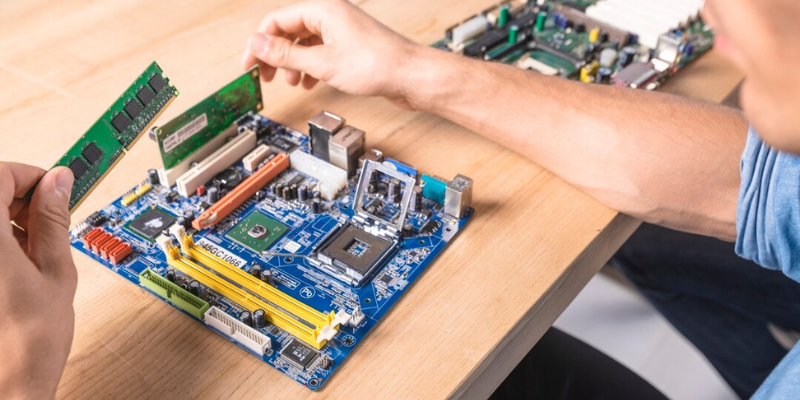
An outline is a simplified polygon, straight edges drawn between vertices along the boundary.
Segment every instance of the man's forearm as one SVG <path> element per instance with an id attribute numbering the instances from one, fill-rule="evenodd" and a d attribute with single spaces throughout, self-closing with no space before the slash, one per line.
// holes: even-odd
<path id="1" fill-rule="evenodd" d="M 648 221 L 687 231 L 729 239 L 735 238 L 735 212 L 739 178 L 738 162 L 745 142 L 747 123 L 739 112 L 724 107 L 664 94 L 579 83 L 532 73 L 509 66 L 473 60 L 424 47 L 409 65 L 406 96 L 415 108 L 440 115 L 526 156 L 610 207 Z"/>

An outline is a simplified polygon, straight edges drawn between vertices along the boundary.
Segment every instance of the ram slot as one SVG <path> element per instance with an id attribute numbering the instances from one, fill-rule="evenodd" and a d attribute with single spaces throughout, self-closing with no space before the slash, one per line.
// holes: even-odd
<path id="1" fill-rule="evenodd" d="M 318 330 L 308 326 L 300 321 L 293 318 L 282 311 L 255 296 L 251 295 L 195 263 L 191 260 L 182 256 L 175 246 L 166 246 L 166 257 L 169 265 L 196 280 L 200 283 L 252 312 L 258 309 L 264 310 L 268 321 L 314 347 L 320 350 L 325 344 L 327 340 L 317 341 Z"/>
<path id="2" fill-rule="evenodd" d="M 192 226 L 198 230 L 212 226 L 224 218 L 279 174 L 288 168 L 289 164 L 289 157 L 284 153 L 280 153 L 260 169 L 249 177 L 221 199 L 205 211 L 198 217 L 192 221 Z"/>

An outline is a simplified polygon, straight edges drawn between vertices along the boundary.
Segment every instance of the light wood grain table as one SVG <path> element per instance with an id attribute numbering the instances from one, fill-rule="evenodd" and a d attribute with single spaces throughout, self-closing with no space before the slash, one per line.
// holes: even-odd
<path id="1" fill-rule="evenodd" d="M 74 252 L 80 279 L 75 305 L 77 317 L 73 349 L 59 389 L 60 399 L 256 398 L 365 399 L 481 398 L 488 396 L 637 226 L 638 221 L 609 210 L 526 159 L 455 124 L 430 115 L 399 110 L 383 99 L 350 97 L 322 85 L 308 92 L 278 82 L 263 86 L 265 115 L 305 132 L 307 119 L 321 109 L 333 111 L 368 133 L 367 144 L 421 169 L 446 177 L 461 173 L 474 178 L 476 214 L 470 224 L 419 280 L 319 392 L 310 391 L 80 253 Z M 0 159 L 48 167 L 80 136 L 148 63 L 156 59 L 182 93 L 161 119 L 171 118 L 241 73 L 239 62 L 246 38 L 266 12 L 287 1 L 163 1 L 13 0 L 0 3 Z M 496 0 L 363 0 L 362 7 L 394 29 L 421 43 L 434 43 L 449 26 L 489 6 Z M 73 216 L 76 221 L 107 204 L 143 179 L 146 169 L 160 164 L 155 143 L 143 139 Z M 742 77 L 712 51 L 666 87 L 668 91 L 719 102 Z"/>

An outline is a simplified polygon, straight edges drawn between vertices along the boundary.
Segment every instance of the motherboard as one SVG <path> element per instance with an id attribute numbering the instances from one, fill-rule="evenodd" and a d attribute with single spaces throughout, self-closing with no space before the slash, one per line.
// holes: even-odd
<path id="1" fill-rule="evenodd" d="M 302 133 L 260 115 L 262 101 L 258 69 L 254 68 L 169 122 L 150 131 L 151 138 L 157 142 L 164 166 L 144 172 L 141 184 L 75 226 L 70 232 L 72 246 L 133 284 L 138 285 L 226 339 L 310 389 L 318 390 L 462 229 L 472 216 L 472 180 L 459 174 L 450 180 L 420 172 L 413 167 L 385 156 L 380 150 L 366 148 L 366 133 L 335 114 L 323 110 L 309 121 L 309 133 Z"/>
<path id="2" fill-rule="evenodd" d="M 713 44 L 713 34 L 698 15 L 705 0 L 528 0 L 511 0 L 491 7 L 446 30 L 446 37 L 432 45 L 437 48 L 475 58 L 508 64 L 543 74 L 591 83 L 655 90 L 681 69 L 711 48 Z"/>

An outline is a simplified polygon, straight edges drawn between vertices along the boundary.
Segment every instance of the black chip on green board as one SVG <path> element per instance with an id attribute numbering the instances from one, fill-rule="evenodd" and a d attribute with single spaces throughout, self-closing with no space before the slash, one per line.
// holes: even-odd
<path id="1" fill-rule="evenodd" d="M 124 113 L 120 113 L 111 120 L 112 124 L 117 132 L 120 133 L 124 131 L 130 124 L 130 120 Z"/>
<path id="2" fill-rule="evenodd" d="M 93 165 L 102 158 L 102 152 L 93 141 L 82 151 L 82 155 L 88 163 Z"/>
<path id="3" fill-rule="evenodd" d="M 73 173 L 75 180 L 79 179 L 88 171 L 88 167 L 82 159 L 79 158 L 74 160 L 70 163 L 69 168 Z"/>
<path id="4" fill-rule="evenodd" d="M 152 77 L 149 81 L 149 85 L 153 88 L 153 90 L 157 93 L 166 86 L 166 82 L 164 80 L 161 76 L 157 74 Z"/>
<path id="5" fill-rule="evenodd" d="M 124 109 L 131 119 L 135 119 L 141 112 L 143 109 L 141 105 L 135 100 L 131 99 L 127 104 Z"/>
<path id="6" fill-rule="evenodd" d="M 137 97 L 142 104 L 146 106 L 155 98 L 155 94 L 154 93 L 148 86 L 144 86 L 138 91 L 137 96 Z"/>

